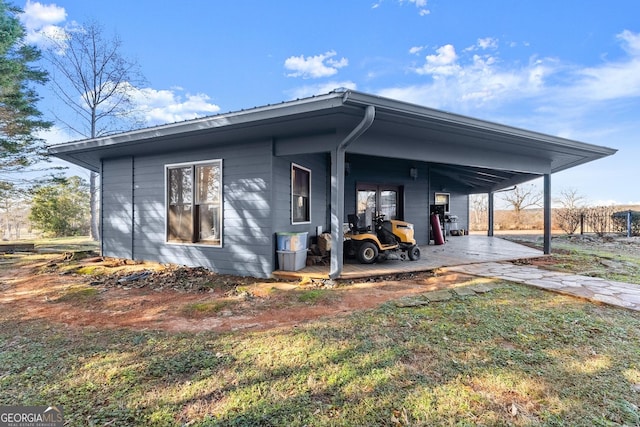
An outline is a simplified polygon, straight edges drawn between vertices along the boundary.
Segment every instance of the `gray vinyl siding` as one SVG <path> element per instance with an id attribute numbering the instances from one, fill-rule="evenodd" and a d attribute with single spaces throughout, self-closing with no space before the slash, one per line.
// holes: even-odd
<path id="1" fill-rule="evenodd" d="M 271 235 L 272 218 L 271 197 L 272 158 L 270 141 L 260 141 L 196 151 L 152 155 L 135 158 L 128 171 L 115 168 L 117 162 L 106 160 L 103 172 L 108 181 L 110 175 L 133 175 L 133 194 L 105 180 L 103 195 L 105 205 L 114 204 L 105 210 L 105 224 L 115 223 L 122 228 L 121 223 L 128 221 L 131 226 L 115 238 L 109 236 L 114 233 L 115 225 L 105 230 L 106 238 L 113 240 L 111 256 L 126 257 L 130 254 L 120 250 L 124 245 L 124 234 L 129 234 L 129 241 L 133 241 L 132 252 L 137 259 L 192 266 L 203 266 L 222 274 L 248 275 L 268 278 L 273 270 L 273 261 L 275 257 Z M 222 248 L 195 244 L 175 244 L 166 242 L 166 204 L 165 165 L 170 164 L 195 162 L 216 159 L 223 159 L 223 223 Z M 135 217 L 123 216 L 113 202 L 128 199 Z"/>
<path id="2" fill-rule="evenodd" d="M 330 178 L 330 156 L 326 152 L 274 157 L 272 140 L 265 140 L 215 147 L 206 150 L 186 151 L 104 160 L 102 173 L 103 255 L 193 266 L 203 266 L 222 274 L 246 275 L 258 277 L 270 277 L 273 270 L 277 269 L 276 232 L 308 232 L 312 243 L 318 226 L 329 232 Z M 197 162 L 222 159 L 223 171 L 223 224 L 222 247 L 193 244 L 175 244 L 166 242 L 166 165 Z M 415 234 L 418 244 L 427 244 L 429 240 L 429 205 L 434 201 L 434 192 L 445 188 L 450 195 L 451 213 L 459 216 L 459 228 L 468 228 L 468 198 L 464 188 L 451 188 L 451 181 L 445 177 L 429 173 L 429 163 L 351 154 L 345 160 L 350 163 L 350 172 L 345 178 L 345 216 L 355 211 L 357 183 L 398 185 L 404 188 L 403 210 L 405 220 L 415 224 Z M 291 224 L 291 168 L 292 162 L 311 171 L 311 219 L 309 223 Z M 414 167 L 418 169 L 417 179 L 410 178 L 409 170 Z"/>
<path id="3" fill-rule="evenodd" d="M 103 256 L 134 258 L 133 245 L 133 217 L 134 213 L 133 202 L 133 157 L 105 160 L 102 167 L 101 187 L 107 191 L 102 191 L 101 204 L 102 232 L 102 252 Z"/>
<path id="4" fill-rule="evenodd" d="M 329 205 L 328 176 L 330 167 L 328 154 L 322 153 L 318 154 L 309 154 L 293 156 L 285 156 L 274 158 L 273 223 L 273 238 L 277 232 L 309 232 L 309 244 L 316 236 L 316 227 L 321 226 L 324 231 L 328 231 L 327 209 Z M 310 222 L 302 224 L 292 224 L 291 217 L 291 168 L 292 162 L 311 171 L 311 197 Z M 275 252 L 275 239 L 273 245 Z M 274 265 L 274 269 L 278 267 Z"/>

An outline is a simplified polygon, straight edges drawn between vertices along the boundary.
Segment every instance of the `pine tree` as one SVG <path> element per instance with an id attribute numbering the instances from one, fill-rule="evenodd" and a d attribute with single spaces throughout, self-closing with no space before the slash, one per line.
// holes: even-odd
<path id="1" fill-rule="evenodd" d="M 89 200 L 87 183 L 75 175 L 74 177 L 58 179 L 51 184 L 32 189 L 32 204 L 29 218 L 36 227 L 47 235 L 57 237 L 61 236 L 84 235 L 89 231 L 89 223 L 88 210 Z"/>
<path id="2" fill-rule="evenodd" d="M 42 119 L 42 115 L 35 105 L 40 98 L 32 85 L 42 84 L 47 81 L 47 72 L 32 64 L 40 59 L 40 50 L 24 43 L 25 31 L 17 16 L 21 10 L 10 5 L 4 0 L 0 0 L 0 174 L 18 171 L 47 157 L 43 139 L 36 136 L 38 132 L 50 127 L 51 123 Z"/>

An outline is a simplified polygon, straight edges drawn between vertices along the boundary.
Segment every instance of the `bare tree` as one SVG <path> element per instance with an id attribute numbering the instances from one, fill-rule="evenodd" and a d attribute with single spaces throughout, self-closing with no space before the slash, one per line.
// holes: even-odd
<path id="1" fill-rule="evenodd" d="M 134 97 L 140 92 L 135 89 L 144 83 L 144 79 L 137 63 L 122 56 L 122 41 L 116 36 L 109 38 L 105 36 L 103 28 L 97 22 L 91 22 L 86 25 L 67 31 L 64 37 L 58 40 L 52 40 L 52 45 L 46 55 L 53 67 L 50 76 L 54 91 L 68 109 L 63 112 L 54 112 L 56 119 L 74 132 L 84 137 L 93 138 L 121 131 L 130 130 L 141 126 L 140 114 L 136 111 Z M 95 239 L 99 239 L 97 196 L 97 173 L 91 171 L 90 184 L 91 235 Z"/>
<path id="2" fill-rule="evenodd" d="M 534 184 L 523 186 L 516 186 L 513 190 L 503 193 L 501 198 L 513 208 L 516 226 L 520 228 L 522 220 L 522 213 L 525 209 L 533 207 L 538 207 L 542 206 L 543 194 Z"/>
<path id="3" fill-rule="evenodd" d="M 581 195 L 579 195 L 576 189 L 568 189 L 560 191 L 560 197 L 555 200 L 561 206 L 554 210 L 555 221 L 560 228 L 568 234 L 573 234 L 580 225 L 584 210 L 585 198 Z"/>
<path id="4" fill-rule="evenodd" d="M 470 196 L 470 202 L 472 218 L 473 230 L 482 230 L 486 229 L 488 221 L 488 194 L 474 194 Z"/>
<path id="5" fill-rule="evenodd" d="M 17 186 L 11 183 L 4 182 L 0 182 L 0 237 L 4 240 L 17 240 L 21 238 L 21 232 L 29 223 L 28 218 L 29 204 L 26 198 L 25 192 Z"/>

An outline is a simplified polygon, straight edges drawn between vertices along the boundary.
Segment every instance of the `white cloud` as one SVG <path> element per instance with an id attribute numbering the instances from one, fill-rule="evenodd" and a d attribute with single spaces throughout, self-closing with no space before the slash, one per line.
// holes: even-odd
<path id="1" fill-rule="evenodd" d="M 456 62 L 458 58 L 454 46 L 450 44 L 448 44 L 438 48 L 435 55 L 427 55 L 425 59 L 426 63 L 421 67 L 416 69 L 417 74 L 428 74 L 436 76 L 439 75 L 452 75 L 458 73 L 459 67 Z"/>
<path id="2" fill-rule="evenodd" d="M 414 46 L 409 49 L 409 53 L 413 55 L 417 55 L 418 54 L 426 48 L 426 46 Z"/>
<path id="3" fill-rule="evenodd" d="M 328 93 L 339 88 L 345 88 L 353 90 L 357 89 L 356 83 L 349 81 L 331 81 L 329 82 L 312 85 L 306 85 L 292 89 L 286 92 L 286 95 L 291 99 L 298 99 Z"/>
<path id="4" fill-rule="evenodd" d="M 418 8 L 418 12 L 420 16 L 425 16 L 431 13 L 427 6 L 427 0 L 396 0 L 398 4 L 402 5 L 405 3 L 414 4 Z M 377 9 L 380 7 L 384 0 L 378 0 L 372 4 L 371 9 Z"/>
<path id="5" fill-rule="evenodd" d="M 430 14 L 430 10 L 428 9 L 427 8 L 427 0 L 398 0 L 401 4 L 405 2 L 407 2 L 413 4 L 418 8 L 418 12 L 420 16 L 424 16 Z"/>
<path id="6" fill-rule="evenodd" d="M 27 1 L 23 10 L 24 12 L 21 16 L 21 21 L 28 29 L 35 30 L 49 25 L 62 23 L 66 20 L 67 14 L 65 9 L 54 4 L 47 5 L 37 2 L 33 2 L 30 0 Z"/>
<path id="7" fill-rule="evenodd" d="M 604 101 L 616 99 L 636 97 L 640 96 L 640 34 L 626 30 L 616 36 L 621 43 L 621 48 L 629 55 L 625 59 L 613 62 L 607 62 L 594 67 L 579 68 L 575 70 L 575 85 L 567 89 L 565 96 L 570 96 L 574 99 L 597 101 Z"/>
<path id="8" fill-rule="evenodd" d="M 286 59 L 284 65 L 286 69 L 293 72 L 286 75 L 289 77 L 320 78 L 335 75 L 339 69 L 348 65 L 348 60 L 344 57 L 338 60 L 332 58 L 338 54 L 334 49 L 323 54 L 305 57 L 303 55 L 290 57 Z"/>
<path id="9" fill-rule="evenodd" d="M 640 34 L 634 33 L 628 30 L 624 30 L 624 31 L 616 36 L 620 40 L 623 42 L 622 47 L 625 51 L 634 56 L 640 55 Z"/>
<path id="10" fill-rule="evenodd" d="M 488 37 L 479 39 L 473 47 L 464 49 L 460 55 L 451 43 L 436 48 L 434 53 L 425 56 L 424 63 L 412 70 L 417 74 L 430 80 L 405 87 L 395 87 L 384 89 L 379 92 L 385 96 L 395 97 L 417 103 L 434 107 L 463 112 L 469 112 L 476 108 L 500 105 L 509 101 L 528 99 L 548 94 L 549 88 L 548 80 L 563 69 L 554 59 L 532 57 L 528 64 L 506 64 L 492 52 L 498 49 L 498 39 Z"/>
<path id="11" fill-rule="evenodd" d="M 498 44 L 498 40 L 494 38 L 488 37 L 486 38 L 478 39 L 478 43 L 477 43 L 480 48 L 484 50 L 489 49 L 493 49 L 497 48 Z"/>
<path id="12" fill-rule="evenodd" d="M 436 48 L 436 53 L 425 57 L 425 63 L 414 71 L 418 74 L 431 77 L 432 81 L 424 84 L 429 90 L 440 98 L 455 103 L 446 107 L 458 107 L 457 103 L 474 100 L 482 103 L 492 100 L 499 102 L 506 102 L 523 97 L 545 99 L 542 108 L 549 112 L 558 107 L 566 108 L 568 104 L 580 109 L 586 101 L 606 101 L 640 96 L 640 34 L 625 30 L 616 36 L 620 43 L 621 49 L 628 55 L 617 61 L 604 62 L 596 66 L 582 67 L 572 64 L 563 63 L 557 59 L 532 57 L 528 64 L 506 64 L 497 57 L 489 54 L 480 55 L 476 54 L 459 57 L 451 44 Z M 478 39 L 477 48 L 495 49 L 499 46 L 495 38 Z"/>
<path id="13" fill-rule="evenodd" d="M 143 114 L 148 125 L 153 125 L 183 121 L 217 113 L 221 110 L 217 104 L 210 103 L 210 97 L 205 94 L 191 94 L 187 93 L 181 96 L 182 89 L 178 88 L 173 88 L 170 90 L 158 90 L 151 88 L 142 88 L 133 91 L 133 98 L 138 110 Z"/>
<path id="14" fill-rule="evenodd" d="M 56 125 L 55 125 L 50 128 L 46 130 L 42 131 L 38 133 L 38 137 L 43 139 L 48 146 L 55 145 L 69 141 L 76 138 L 70 133 L 64 129 Z"/>
<path id="15" fill-rule="evenodd" d="M 473 45 L 463 50 L 466 51 L 491 50 L 497 49 L 499 44 L 499 40 L 495 38 L 491 37 L 486 37 L 484 38 L 479 38 L 474 45 Z"/>
<path id="16" fill-rule="evenodd" d="M 25 12 L 20 15 L 20 19 L 26 30 L 26 42 L 32 44 L 43 47 L 47 47 L 51 40 L 60 40 L 64 38 L 65 30 L 62 24 L 66 21 L 67 13 L 65 9 L 55 4 L 46 5 L 38 2 L 27 1 L 23 10 Z"/>

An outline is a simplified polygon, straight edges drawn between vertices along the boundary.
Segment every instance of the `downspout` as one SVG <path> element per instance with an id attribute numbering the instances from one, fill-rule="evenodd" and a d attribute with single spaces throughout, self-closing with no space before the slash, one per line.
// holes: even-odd
<path id="1" fill-rule="evenodd" d="M 332 243 L 330 259 L 330 270 L 329 277 L 334 280 L 341 275 L 343 267 L 343 243 L 344 235 L 342 225 L 344 222 L 344 175 L 345 153 L 348 146 L 362 135 L 373 123 L 375 116 L 375 107 L 371 105 L 366 107 L 364 116 L 360 123 L 341 141 L 331 153 L 331 202 L 330 206 L 331 214 L 331 235 Z M 347 99 L 349 92 L 346 92 L 343 98 L 343 104 Z"/>

